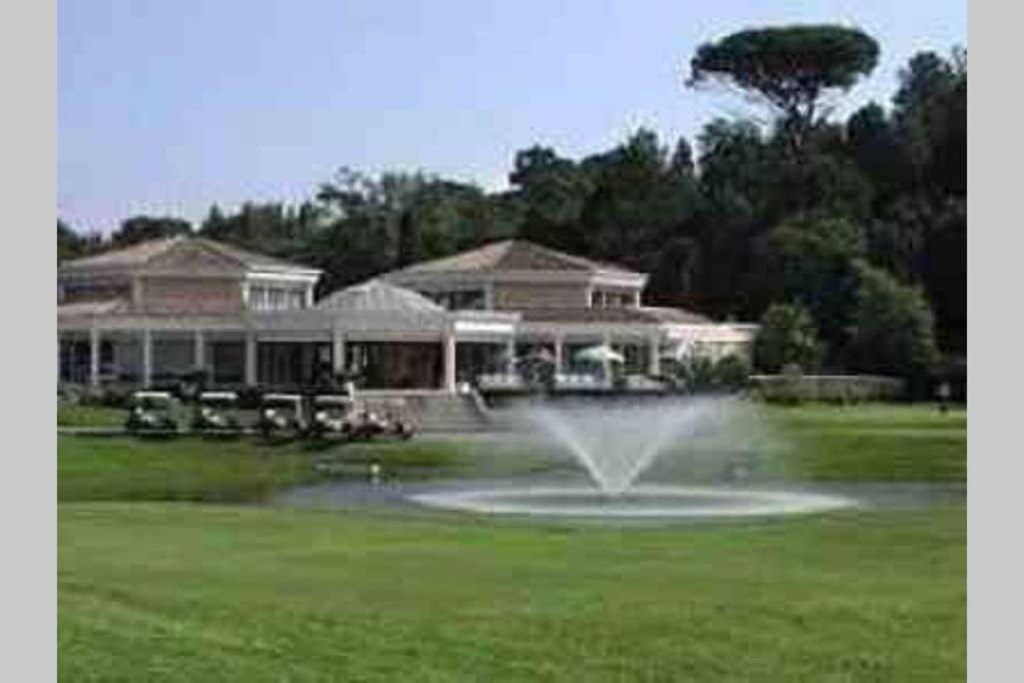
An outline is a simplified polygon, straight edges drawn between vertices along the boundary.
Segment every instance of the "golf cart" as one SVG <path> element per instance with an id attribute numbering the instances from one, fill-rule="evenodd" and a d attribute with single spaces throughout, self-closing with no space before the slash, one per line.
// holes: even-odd
<path id="1" fill-rule="evenodd" d="M 169 392 L 149 391 L 138 391 L 133 394 L 128 417 L 125 424 L 125 428 L 129 433 L 150 432 L 177 432 L 178 424 L 171 414 L 174 400 Z"/>
<path id="2" fill-rule="evenodd" d="M 412 437 L 415 431 L 413 424 L 402 416 L 396 403 L 384 404 L 383 409 L 372 410 L 367 406 L 355 411 L 351 425 L 350 436 L 353 440 L 367 440 L 380 436 L 391 436 L 406 440 Z"/>
<path id="3" fill-rule="evenodd" d="M 298 435 L 304 432 L 307 426 L 304 414 L 302 396 L 295 394 L 265 394 L 261 399 L 260 413 L 258 428 L 266 439 L 275 434 L 290 433 L 294 435 Z"/>
<path id="4" fill-rule="evenodd" d="M 238 395 L 234 392 L 201 392 L 197 397 L 195 414 L 193 420 L 193 427 L 196 431 L 211 433 L 237 433 L 241 427 L 238 417 L 235 413 L 238 400 Z"/>
<path id="5" fill-rule="evenodd" d="M 310 426 L 310 433 L 315 438 L 323 438 L 329 435 L 335 435 L 350 436 L 355 418 L 354 403 L 350 397 L 338 395 L 320 395 L 312 398 L 312 414 Z"/>

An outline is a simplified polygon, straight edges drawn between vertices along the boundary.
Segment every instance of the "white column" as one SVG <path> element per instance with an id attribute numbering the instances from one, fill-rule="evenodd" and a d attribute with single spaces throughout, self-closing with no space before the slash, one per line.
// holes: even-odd
<path id="1" fill-rule="evenodd" d="M 485 310 L 494 310 L 494 286 L 493 282 L 486 283 L 484 288 L 485 300 Z"/>
<path id="2" fill-rule="evenodd" d="M 606 355 L 602 362 L 605 383 L 609 385 L 611 384 L 611 362 L 607 355 Z M 609 333 L 605 333 L 603 336 L 603 345 L 610 350 L 611 348 L 611 338 Z"/>
<path id="3" fill-rule="evenodd" d="M 255 332 L 248 331 L 246 335 L 245 344 L 245 384 L 254 386 L 257 382 L 257 346 Z"/>
<path id="4" fill-rule="evenodd" d="M 654 335 L 649 338 L 649 345 L 648 374 L 652 376 L 657 376 L 661 374 L 660 359 L 660 336 Z"/>
<path id="5" fill-rule="evenodd" d="M 562 335 L 556 335 L 554 339 L 554 352 L 555 372 L 560 374 L 563 370 L 563 355 L 564 339 Z"/>
<path id="6" fill-rule="evenodd" d="M 640 307 L 641 303 L 641 294 L 640 290 L 637 290 L 634 295 L 634 299 L 633 304 L 634 307 Z"/>
<path id="7" fill-rule="evenodd" d="M 506 342 L 506 373 L 512 376 L 515 372 L 515 363 L 516 345 L 514 336 L 510 336 Z"/>
<path id="8" fill-rule="evenodd" d="M 312 308 L 314 304 L 314 290 L 313 285 L 309 285 L 305 291 L 305 308 Z"/>
<path id="9" fill-rule="evenodd" d="M 332 332 L 332 369 L 334 374 L 340 374 L 345 372 L 347 367 L 346 360 L 346 348 L 344 335 L 340 329 L 334 329 Z"/>
<path id="10" fill-rule="evenodd" d="M 142 331 L 142 353 L 143 357 L 142 382 L 144 388 L 149 388 L 151 384 L 152 378 L 153 343 L 151 330 L 147 328 Z"/>
<path id="11" fill-rule="evenodd" d="M 100 334 L 98 328 L 94 327 L 90 329 L 90 335 L 89 339 L 90 345 L 90 373 L 89 378 L 90 386 L 95 387 L 99 387 L 100 353 Z"/>
<path id="12" fill-rule="evenodd" d="M 456 390 L 456 341 L 454 332 L 449 326 L 445 332 L 443 339 L 444 367 L 444 388 L 447 392 L 455 394 Z"/>
<path id="13" fill-rule="evenodd" d="M 201 369 L 205 367 L 205 333 L 201 330 L 194 330 L 194 368 Z"/>

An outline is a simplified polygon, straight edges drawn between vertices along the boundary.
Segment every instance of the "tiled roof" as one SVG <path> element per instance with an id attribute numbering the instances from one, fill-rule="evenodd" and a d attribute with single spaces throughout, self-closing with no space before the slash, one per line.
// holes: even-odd
<path id="1" fill-rule="evenodd" d="M 75 260 L 62 264 L 59 270 L 66 272 L 96 269 L 138 268 L 166 262 L 177 262 L 208 267 L 254 269 L 264 268 L 316 270 L 279 259 L 239 248 L 235 246 L 200 237 L 177 236 L 169 238 L 151 240 L 130 246 Z"/>
<path id="2" fill-rule="evenodd" d="M 200 242 L 205 246 L 241 263 L 250 268 L 279 268 L 313 270 L 318 270 L 307 266 L 293 263 L 274 257 L 242 249 L 236 246 L 203 238 L 193 238 L 193 241 Z"/>
<path id="3" fill-rule="evenodd" d="M 601 323 L 637 323 L 656 324 L 660 323 L 705 324 L 713 322 L 704 316 L 680 309 L 643 307 L 578 308 L 531 308 L 522 310 L 522 321 L 527 322 Z"/>
<path id="4" fill-rule="evenodd" d="M 57 310 L 58 317 L 66 316 L 68 317 L 83 316 L 106 315 L 125 312 L 130 308 L 129 303 L 123 299 L 110 299 L 112 300 L 92 301 L 85 301 L 58 305 Z"/>
<path id="5" fill-rule="evenodd" d="M 61 264 L 60 270 L 72 270 L 96 268 L 140 266 L 145 264 L 154 257 L 164 253 L 173 245 L 180 242 L 182 238 L 172 237 L 173 238 L 156 239 L 143 242 L 125 248 L 108 251 L 95 255 L 77 259 Z"/>
<path id="6" fill-rule="evenodd" d="M 444 314 L 445 310 L 442 306 L 411 290 L 393 285 L 377 279 L 373 279 L 368 281 L 336 291 L 316 304 L 316 308 L 330 310 L 402 312 L 436 314 Z"/>
<path id="7" fill-rule="evenodd" d="M 390 274 L 395 275 L 408 275 L 457 272 L 534 271 L 576 271 L 580 272 L 607 271 L 636 274 L 617 265 L 603 263 L 551 249 L 531 242 L 520 240 L 505 240 L 488 244 L 482 247 L 451 256 L 415 264 Z"/>
<path id="8" fill-rule="evenodd" d="M 202 297 L 182 297 L 173 299 L 163 299 L 146 306 L 136 306 L 126 299 L 117 299 L 79 302 L 59 304 L 57 308 L 58 318 L 67 318 L 103 316 L 136 316 L 141 315 L 163 317 L 192 316 L 237 316 L 244 310 L 240 304 L 228 304 L 221 300 L 209 300 Z"/>

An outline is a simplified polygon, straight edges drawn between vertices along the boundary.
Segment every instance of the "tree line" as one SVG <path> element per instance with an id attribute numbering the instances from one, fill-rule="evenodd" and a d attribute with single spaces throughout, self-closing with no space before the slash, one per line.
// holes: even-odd
<path id="1" fill-rule="evenodd" d="M 764 321 L 766 329 L 758 345 L 757 364 L 772 371 L 791 361 L 809 368 L 896 373 L 917 378 L 933 369 L 941 354 L 962 358 L 966 350 L 966 51 L 955 47 L 949 55 L 919 52 L 900 70 L 898 86 L 887 106 L 871 101 L 841 121 L 830 115 L 845 91 L 875 68 L 880 50 L 873 38 L 856 29 L 833 26 L 787 26 L 741 31 L 697 48 L 681 87 L 697 96 L 706 87 L 737 90 L 758 107 L 749 118 L 714 118 L 693 139 L 664 140 L 642 127 L 610 149 L 573 159 L 550 147 L 535 145 L 515 152 L 507 190 L 494 192 L 434 175 L 398 170 L 373 176 L 343 167 L 299 206 L 251 201 L 228 213 L 214 205 L 198 227 L 178 218 L 138 216 L 125 220 L 107 239 L 79 234 L 58 219 L 58 261 L 161 236 L 196 233 L 323 269 L 322 291 L 330 291 L 415 261 L 444 256 L 501 238 L 520 238 L 651 273 L 644 303 L 688 308 L 719 319 Z"/>

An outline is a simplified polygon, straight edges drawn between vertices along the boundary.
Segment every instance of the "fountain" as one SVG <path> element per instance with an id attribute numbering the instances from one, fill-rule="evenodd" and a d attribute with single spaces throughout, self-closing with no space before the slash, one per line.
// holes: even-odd
<path id="1" fill-rule="evenodd" d="M 523 441 L 528 435 L 571 453 L 590 479 L 586 485 L 541 485 L 426 492 L 410 496 L 414 501 L 425 505 L 478 513 L 611 518 L 703 518 L 757 516 L 819 512 L 850 506 L 854 502 L 846 498 L 803 491 L 739 487 L 734 480 L 712 486 L 669 485 L 637 482 L 665 452 L 688 439 L 709 439 L 735 448 L 766 437 L 749 418 L 751 414 L 739 401 L 727 398 L 700 398 L 674 399 L 661 397 L 643 402 L 597 401 L 578 403 L 567 401 L 543 402 L 522 413 Z M 734 472 L 727 461 L 715 463 L 727 472 Z"/>

